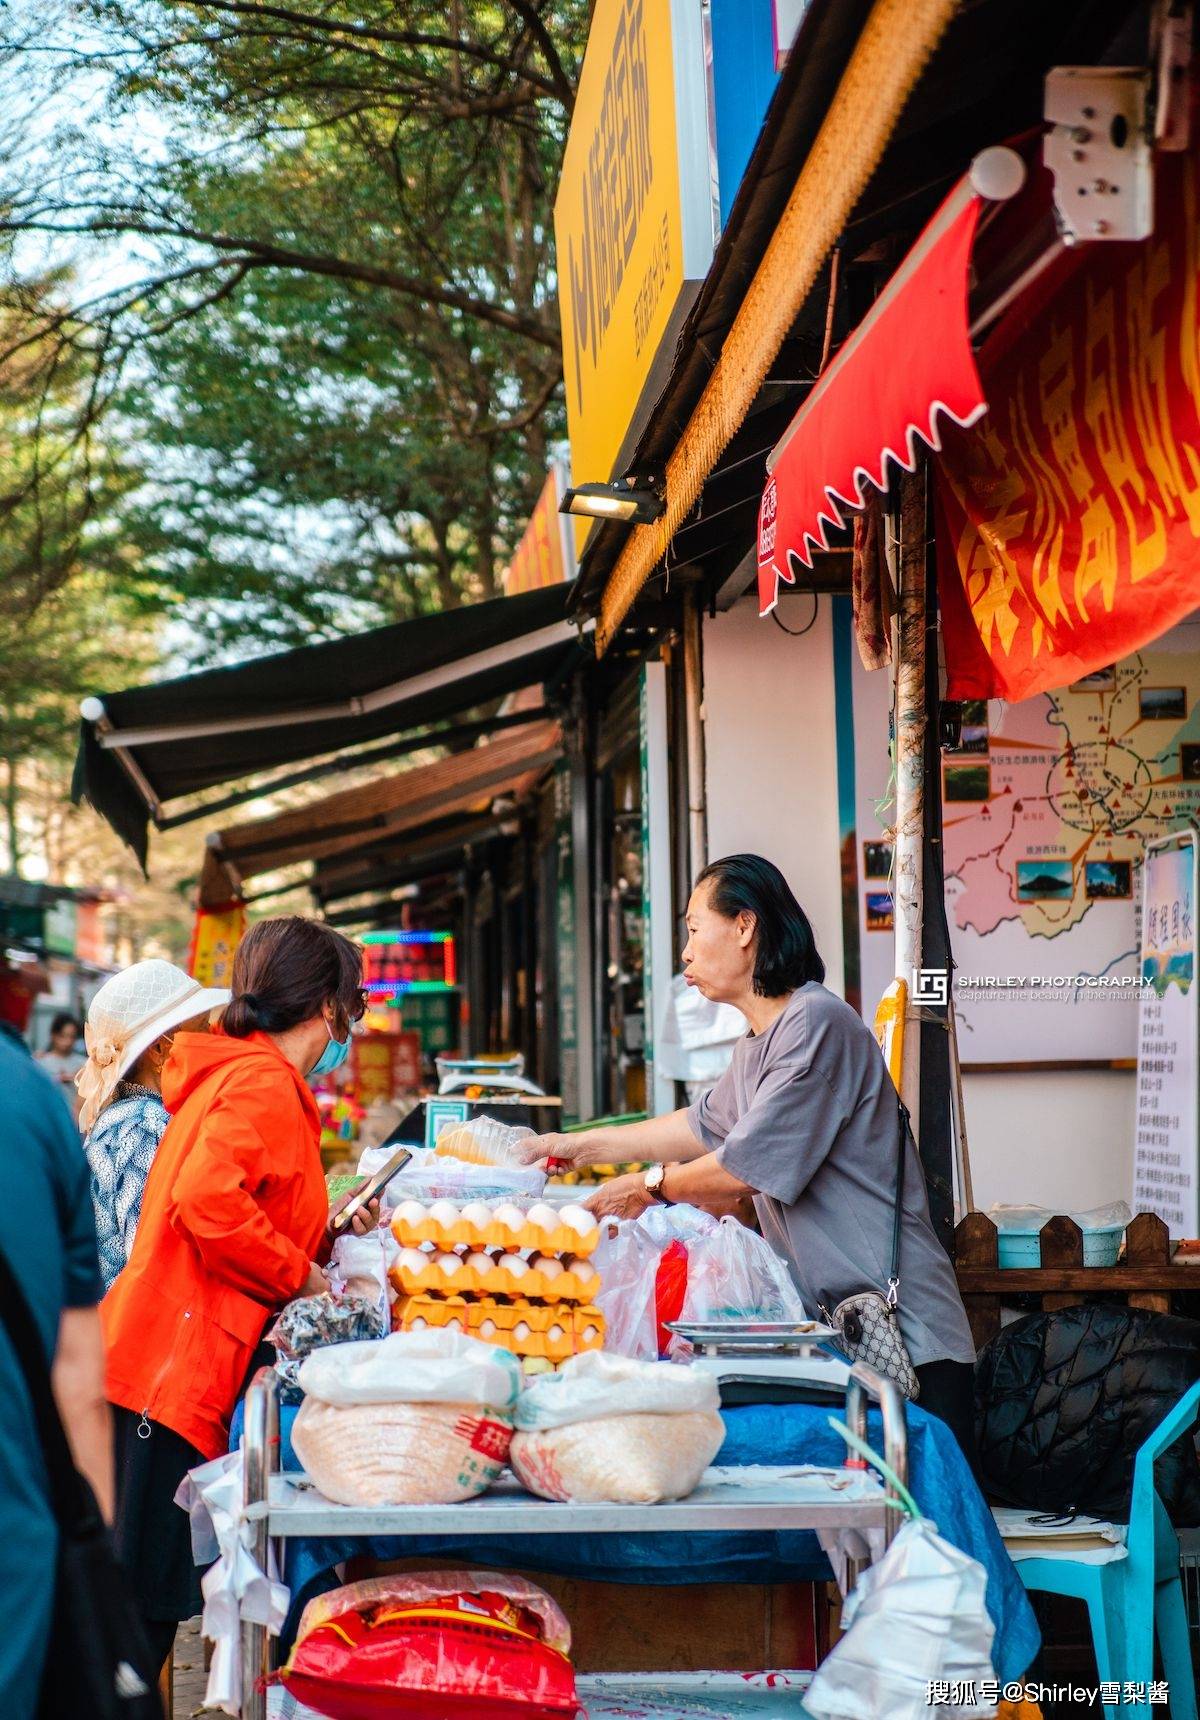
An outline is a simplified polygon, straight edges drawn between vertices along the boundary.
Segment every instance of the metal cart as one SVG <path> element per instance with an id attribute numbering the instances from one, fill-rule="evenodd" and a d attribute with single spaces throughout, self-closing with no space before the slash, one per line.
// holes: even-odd
<path id="1" fill-rule="evenodd" d="M 836 1492 L 794 1467 L 710 1468 L 698 1489 L 685 1499 L 646 1506 L 547 1502 L 530 1495 L 508 1477 L 475 1500 L 449 1505 L 367 1508 L 333 1504 L 315 1492 L 302 1475 L 278 1473 L 279 1439 L 278 1379 L 272 1368 L 258 1371 L 245 1399 L 244 1496 L 253 1556 L 266 1569 L 270 1542 L 288 1538 L 570 1534 L 881 1529 L 886 1543 L 899 1525 L 899 1513 L 886 1502 L 893 1491 L 865 1469 L 848 1468 L 844 1486 Z M 893 1383 L 856 1364 L 846 1387 L 846 1424 L 865 1439 L 868 1396 L 878 1399 L 882 1409 L 885 1459 L 902 1482 L 907 1483 L 907 1445 L 904 1400 Z M 631 1677 L 628 1687 L 680 1698 L 690 1715 L 729 1716 L 734 1710 L 718 1676 L 689 1674 Z M 265 1720 L 270 1643 L 265 1626 L 242 1623 L 243 1720 Z M 769 1712 L 774 1716 L 803 1715 L 801 1684 L 794 1682 L 770 1690 L 770 1709 L 757 1709 L 743 1674 L 736 1681 L 748 1705 L 736 1712 Z M 595 1680 L 597 1698 L 626 1682 L 609 1675 Z"/>

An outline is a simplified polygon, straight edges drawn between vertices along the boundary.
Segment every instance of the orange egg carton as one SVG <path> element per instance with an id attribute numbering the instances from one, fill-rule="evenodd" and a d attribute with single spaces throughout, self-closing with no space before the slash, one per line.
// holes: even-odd
<path id="1" fill-rule="evenodd" d="M 460 1247 L 472 1251 L 499 1251 L 513 1253 L 522 1250 L 550 1255 L 565 1254 L 581 1258 L 589 1256 L 598 1244 L 600 1231 L 596 1221 L 579 1207 L 558 1210 L 538 1202 L 525 1211 L 508 1201 L 492 1205 L 476 1201 L 460 1207 L 445 1199 L 427 1205 L 411 1199 L 397 1207 L 392 1218 L 392 1235 L 403 1248 L 431 1244 L 446 1252 Z"/>
<path id="2" fill-rule="evenodd" d="M 520 1299 L 508 1303 L 487 1298 L 472 1302 L 458 1296 L 443 1297 L 428 1293 L 399 1297 L 392 1310 L 393 1330 L 416 1331 L 432 1328 L 455 1329 L 505 1349 L 522 1358 L 544 1360 L 555 1365 L 583 1349 L 603 1347 L 604 1317 L 595 1306 L 543 1305 Z"/>
<path id="3" fill-rule="evenodd" d="M 569 1265 L 552 1257 L 528 1262 L 516 1255 L 503 1265 L 503 1258 L 477 1252 L 464 1256 L 453 1252 L 438 1256 L 407 1247 L 389 1270 L 389 1280 L 398 1294 L 413 1295 L 428 1293 L 466 1296 L 486 1295 L 529 1298 L 551 1302 L 585 1302 L 594 1300 L 601 1283 L 599 1272 L 586 1260 L 569 1259 Z"/>

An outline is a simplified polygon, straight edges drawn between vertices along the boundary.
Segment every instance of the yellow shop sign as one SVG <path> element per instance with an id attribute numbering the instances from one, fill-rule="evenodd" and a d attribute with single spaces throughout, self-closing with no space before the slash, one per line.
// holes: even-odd
<path id="1" fill-rule="evenodd" d="M 554 211 L 567 408 L 574 482 L 604 481 L 622 473 L 671 360 L 674 339 L 712 259 L 717 215 L 710 145 L 701 0 L 597 0 Z"/>

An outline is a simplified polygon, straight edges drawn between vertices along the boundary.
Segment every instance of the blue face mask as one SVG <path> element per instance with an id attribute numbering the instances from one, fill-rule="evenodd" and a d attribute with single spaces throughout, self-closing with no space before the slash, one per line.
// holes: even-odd
<path id="1" fill-rule="evenodd" d="M 317 1062 L 309 1072 L 310 1078 L 330 1074 L 342 1066 L 349 1055 L 351 1047 L 351 1039 L 349 1034 L 341 1041 L 334 1039 L 329 1024 L 326 1020 L 326 1025 L 329 1041 Z"/>

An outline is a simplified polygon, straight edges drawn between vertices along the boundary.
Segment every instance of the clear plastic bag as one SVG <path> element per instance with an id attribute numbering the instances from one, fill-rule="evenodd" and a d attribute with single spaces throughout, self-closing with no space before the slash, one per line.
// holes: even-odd
<path id="1" fill-rule="evenodd" d="M 1056 1214 L 1056 1210 L 1044 1207 L 997 1204 L 988 1209 L 987 1215 L 999 1231 L 1038 1231 Z M 1066 1214 L 1083 1230 L 1096 1230 L 1129 1225 L 1133 1215 L 1127 1202 L 1119 1201 L 1083 1211 L 1073 1211 Z"/>
<path id="2" fill-rule="evenodd" d="M 434 1150 L 437 1156 L 475 1165 L 525 1168 L 522 1161 L 515 1156 L 514 1150 L 518 1142 L 534 1138 L 535 1131 L 525 1126 L 512 1126 L 484 1114 L 446 1128 L 438 1137 Z"/>
<path id="3" fill-rule="evenodd" d="M 802 1301 L 785 1264 L 764 1239 L 731 1216 L 725 1216 L 710 1230 L 694 1236 L 688 1242 L 688 1283 L 680 1318 L 685 1321 L 700 1322 L 731 1318 L 770 1321 L 802 1321 L 806 1316 Z"/>
<path id="4" fill-rule="evenodd" d="M 471 1201 L 538 1199 L 546 1187 L 546 1173 L 535 1167 L 474 1164 L 418 1147 L 411 1160 L 388 1182 L 381 1203 L 389 1211 L 410 1198 L 426 1203 L 443 1198 L 462 1205 Z M 369 1175 L 386 1163 L 395 1148 L 385 1147 L 366 1151 L 360 1157 L 358 1169 L 360 1175 Z"/>
<path id="5" fill-rule="evenodd" d="M 820 1720 L 926 1720 L 930 1713 L 929 1685 L 936 1680 L 973 1693 L 970 1702 L 939 1704 L 937 1714 L 948 1717 L 995 1715 L 995 1703 L 974 1702 L 973 1690 L 995 1677 L 990 1656 L 995 1631 L 985 1605 L 987 1574 L 983 1566 L 940 1537 L 931 1521 L 917 1519 L 906 1522 L 882 1557 L 864 1572 L 845 1604 L 842 1617 L 845 1633 L 818 1669 L 805 1697 L 805 1711 Z"/>
<path id="6" fill-rule="evenodd" d="M 621 1356 L 647 1361 L 656 1360 L 659 1354 L 656 1324 L 656 1273 L 665 1244 L 653 1236 L 641 1221 L 601 1226 L 601 1234 L 593 1258 L 601 1274 L 601 1288 L 595 1300 L 606 1320 L 605 1348 Z"/>
<path id="7" fill-rule="evenodd" d="M 285 1388 L 285 1393 L 293 1398 L 298 1390 L 299 1369 L 306 1359 L 322 1348 L 380 1339 L 388 1327 L 386 1314 L 374 1301 L 358 1296 L 337 1297 L 330 1293 L 294 1299 L 283 1308 L 266 1335 L 277 1351 L 276 1370 Z"/>

